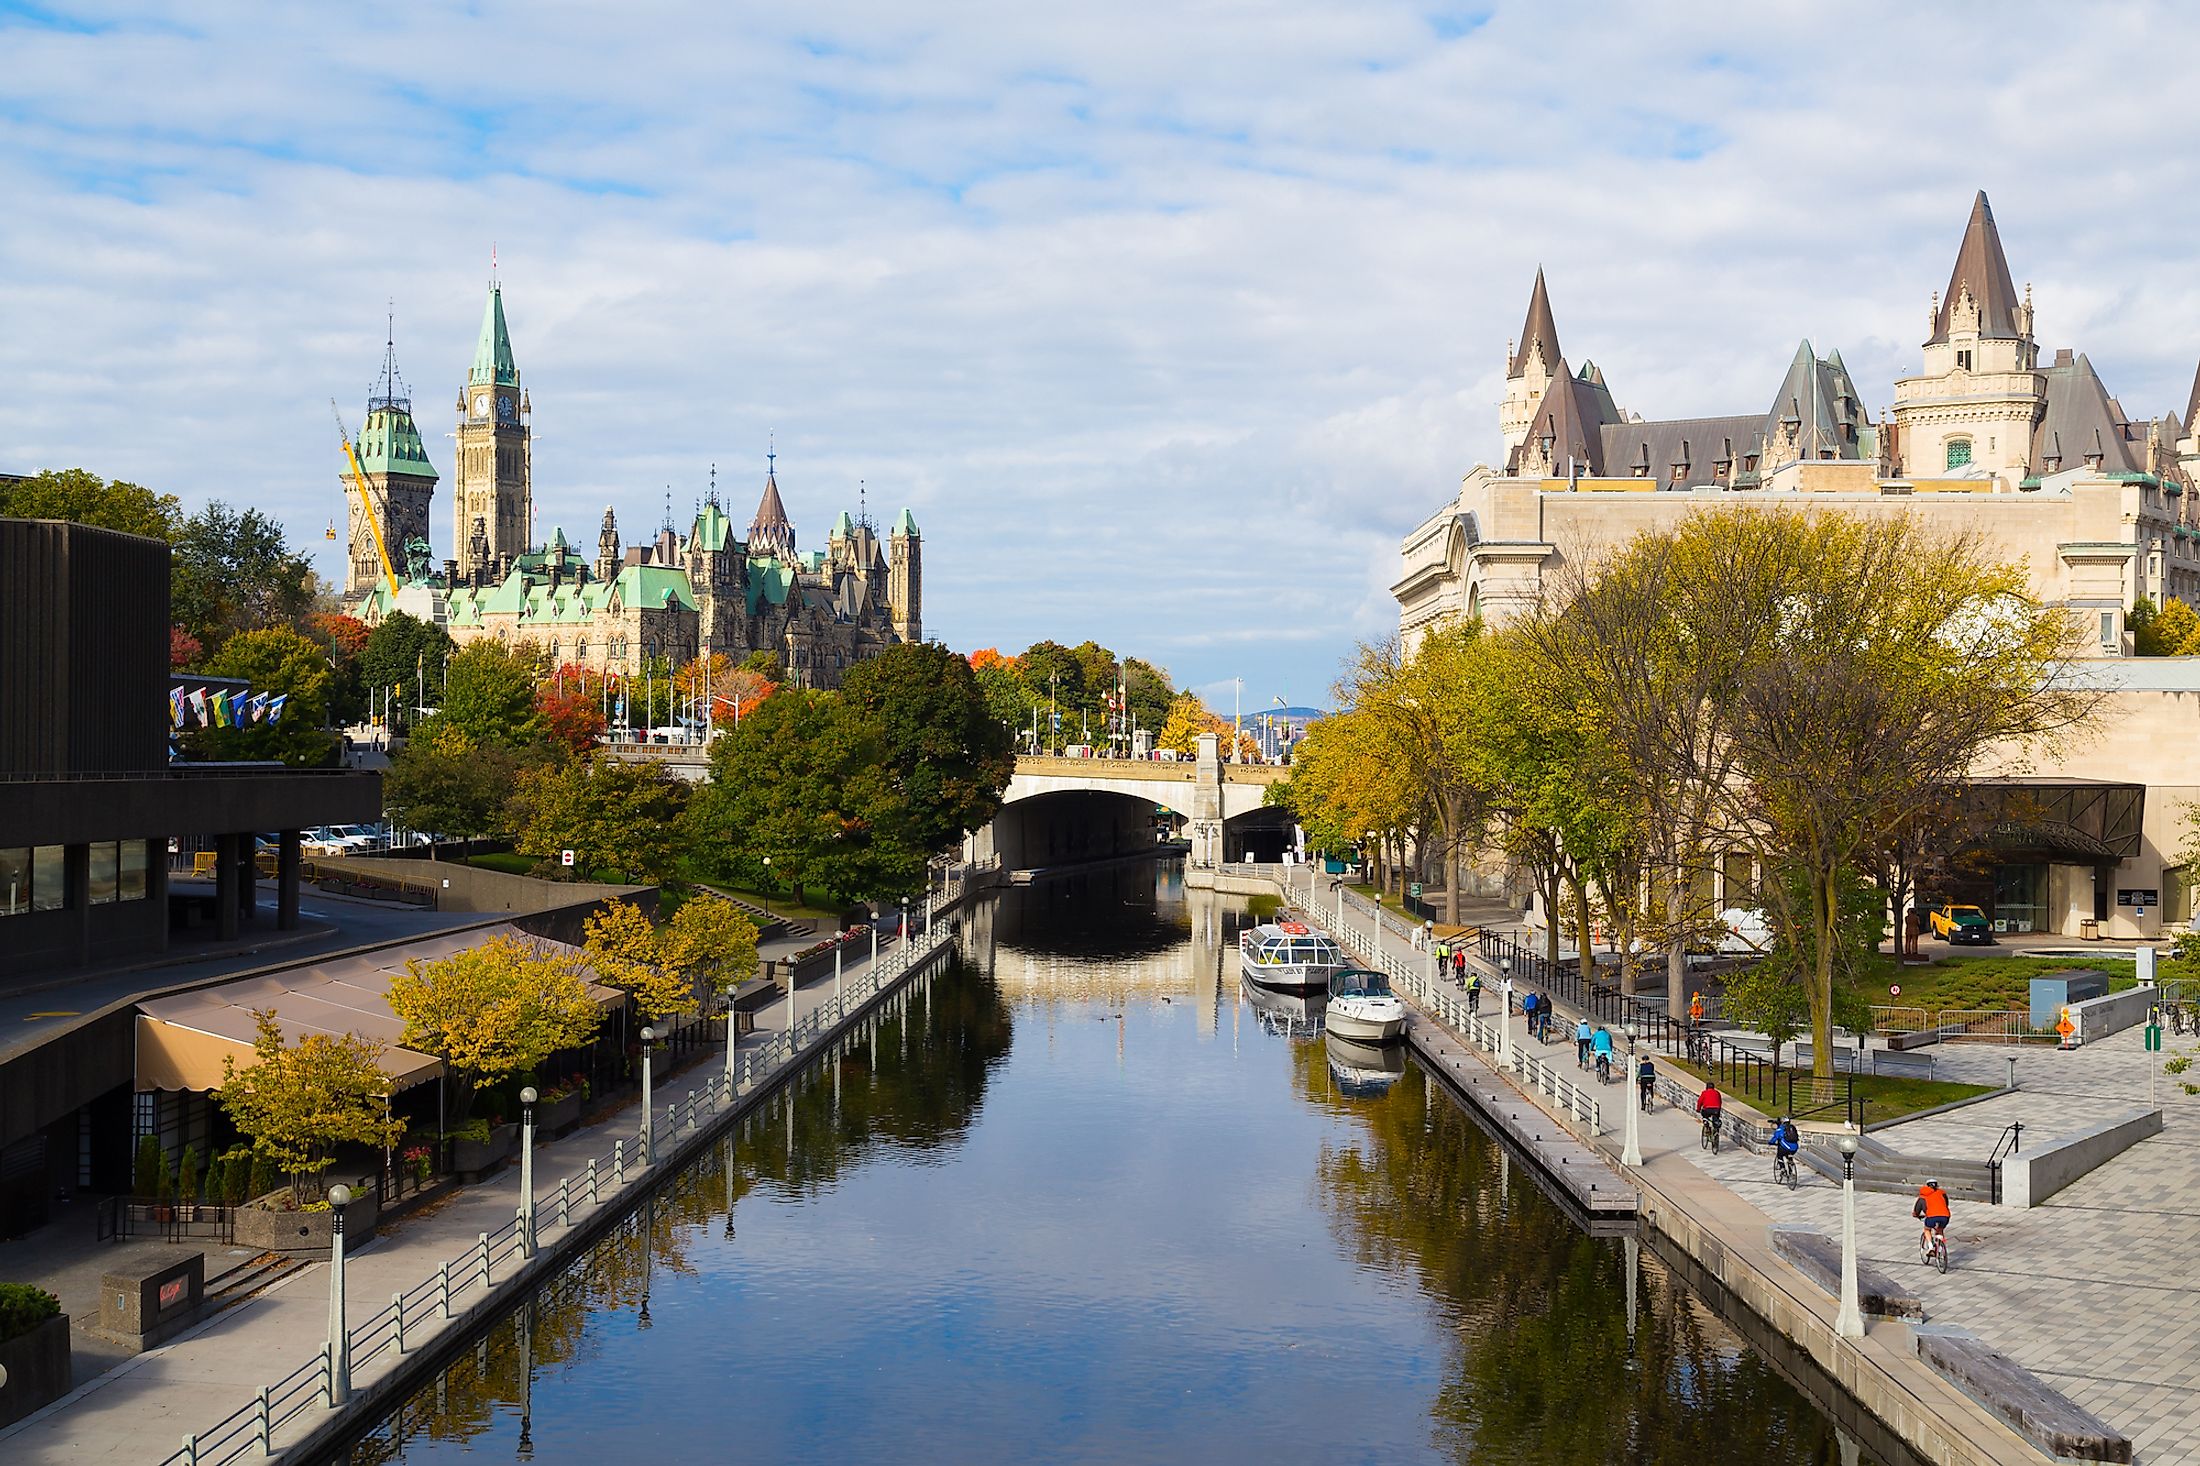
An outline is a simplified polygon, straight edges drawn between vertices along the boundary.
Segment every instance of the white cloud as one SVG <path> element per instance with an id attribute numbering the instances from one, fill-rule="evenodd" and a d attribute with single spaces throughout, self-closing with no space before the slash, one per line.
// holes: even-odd
<path id="1" fill-rule="evenodd" d="M 2181 266 L 2195 223 L 2190 101 L 2134 61 L 2188 51 L 2200 24 L 2167 6 L 1952 8 L 1512 7 L 1459 23 L 1397 4 L 817 5 L 410 5 L 359 18 L 311 7 L 49 5 L 29 17 L 0 4 L 9 79 L 0 107 L 0 467 L 82 465 L 182 492 L 265 505 L 311 542 L 339 509 L 328 396 L 354 414 L 378 360 L 385 297 L 433 456 L 449 475 L 448 413 L 473 345 L 490 241 L 500 247 L 516 349 L 536 406 L 540 524 L 585 533 L 614 502 L 632 539 L 703 492 L 710 463 L 743 517 L 775 431 L 788 504 L 811 541 L 866 480 L 875 509 L 912 505 L 927 533 L 927 620 L 959 646 L 1093 636 L 1206 684 L 1240 674 L 1297 702 L 1318 701 L 1350 639 L 1385 629 L 1397 538 L 1495 447 L 1499 364 L 1538 262 L 1548 267 L 1565 350 L 1603 366 L 1623 404 L 1655 416 L 1761 409 L 1800 337 L 1841 350 L 1876 410 L 1915 353 L 1928 294 L 1943 284 L 1973 188 L 1990 190 L 2019 281 L 2034 281 L 2044 344 L 2085 348 L 2133 413 L 2182 406 L 2200 344 L 2200 290 Z"/>

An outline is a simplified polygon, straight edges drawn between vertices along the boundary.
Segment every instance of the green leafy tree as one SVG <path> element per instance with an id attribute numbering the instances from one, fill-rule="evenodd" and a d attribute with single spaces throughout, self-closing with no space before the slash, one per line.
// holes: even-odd
<path id="1" fill-rule="evenodd" d="M 478 744 L 458 727 L 434 726 L 433 720 L 395 756 L 383 782 L 384 808 L 394 821 L 407 828 L 434 833 L 444 839 L 471 841 L 510 832 L 509 808 L 523 764 L 520 756 L 500 743 Z"/>
<path id="2" fill-rule="evenodd" d="M 1086 682 L 1086 664 L 1075 651 L 1050 639 L 1032 644 L 1017 660 L 1020 674 L 1039 707 L 1043 722 L 1050 704 L 1061 714 L 1065 730 L 1073 726 L 1072 713 L 1089 706 Z"/>
<path id="3" fill-rule="evenodd" d="M 508 934 L 433 961 L 412 960 L 391 981 L 387 998 L 394 1013 L 405 1022 L 401 1046 L 440 1057 L 463 1081 L 455 1120 L 464 1120 L 475 1094 L 521 1072 L 532 1071 L 558 1052 L 586 1043 L 600 1025 L 602 1014 L 587 991 L 581 961 L 572 954 Z"/>
<path id="4" fill-rule="evenodd" d="M 927 850 L 908 826 L 905 805 L 885 764 L 885 746 L 875 726 L 835 695 L 783 688 L 746 715 L 737 730 L 721 733 L 711 747 L 711 778 L 690 805 L 690 835 L 706 859 L 725 869 L 756 870 L 768 855 L 773 876 L 791 882 L 798 904 L 809 887 L 828 886 L 844 895 L 891 898 L 921 891 Z"/>
<path id="5" fill-rule="evenodd" d="M 320 767 L 334 759 L 335 742 L 326 731 L 329 693 L 334 677 L 323 648 L 295 630 L 272 628 L 242 632 L 230 638 L 204 667 L 209 675 L 247 679 L 255 694 L 287 698 L 278 720 L 260 720 L 227 728 L 208 728 L 195 735 L 197 752 L 209 760 L 277 759 L 296 767 Z"/>
<path id="6" fill-rule="evenodd" d="M 460 730 L 477 745 L 496 744 L 515 749 L 534 743 L 538 736 L 536 685 L 547 668 L 544 656 L 529 641 L 513 646 L 484 638 L 471 643 L 449 656 L 439 710 L 430 723 Z"/>
<path id="7" fill-rule="evenodd" d="M 681 903 L 668 923 L 659 930 L 660 959 L 668 966 L 687 975 L 707 992 L 727 991 L 756 972 L 758 959 L 758 930 L 742 911 L 729 902 L 705 895 L 696 895 Z"/>
<path id="8" fill-rule="evenodd" d="M 677 870 L 680 860 L 680 817 L 686 803 L 686 787 L 657 762 L 628 763 L 605 757 L 532 767 L 521 774 L 512 809 L 518 851 L 550 861 L 568 848 L 576 852 L 574 879 L 590 867 L 609 867 L 633 879 L 660 883 Z"/>
<path id="9" fill-rule="evenodd" d="M 782 684 L 787 680 L 786 669 L 782 653 L 774 648 L 753 652 L 743 660 L 737 670 L 749 672 L 773 684 Z"/>
<path id="10" fill-rule="evenodd" d="M 845 709 L 872 724 L 882 749 L 888 778 L 903 806 L 898 822 L 902 836 L 929 851 L 943 850 L 992 820 L 1014 769 L 1013 735 L 989 712 L 984 694 L 966 659 L 932 643 L 903 643 L 848 670 L 840 696 Z"/>
<path id="11" fill-rule="evenodd" d="M 233 1058 L 225 1060 L 224 1081 L 215 1096 L 239 1131 L 251 1139 L 253 1147 L 289 1175 L 294 1196 L 303 1201 L 302 1185 L 321 1177 L 339 1144 L 354 1144 L 382 1148 L 393 1145 L 403 1132 L 403 1122 L 390 1117 L 386 1097 L 390 1081 L 378 1063 L 384 1046 L 350 1033 L 339 1036 L 308 1032 L 294 1044 L 286 1043 L 273 1011 L 258 1011 L 253 1064 L 240 1069 Z"/>
<path id="12" fill-rule="evenodd" d="M 2159 612 L 2152 612 L 2151 603 L 2142 601 L 2134 610 L 2129 624 L 2133 632 L 2136 653 L 2143 656 L 2200 655 L 2200 617 L 2181 599 L 2171 597 Z M 2140 613 L 2143 608 L 2150 613 L 2142 618 Z"/>
<path id="13" fill-rule="evenodd" d="M 1169 707 L 1175 696 L 1175 689 L 1168 672 L 1148 662 L 1137 658 L 1129 658 L 1122 663 L 1122 672 L 1127 694 L 1127 703 L 1137 726 L 1150 732 L 1160 729 L 1167 717 Z"/>
<path id="14" fill-rule="evenodd" d="M 133 1167 L 133 1194 L 141 1200 L 159 1200 L 165 1188 L 168 1174 L 165 1158 L 159 1139 L 149 1134 L 140 1137 L 136 1149 Z"/>
<path id="15" fill-rule="evenodd" d="M 41 471 L 19 481 L 0 481 L 0 517 L 55 520 L 91 525 L 162 540 L 174 540 L 185 519 L 178 499 L 122 480 L 109 481 L 83 469 Z"/>
<path id="16" fill-rule="evenodd" d="M 635 902 L 612 900 L 584 922 L 584 947 L 589 963 L 600 980 L 631 994 L 639 1008 L 652 1020 L 694 1012 L 698 1005 L 694 978 L 666 962 L 658 928 Z"/>
<path id="17" fill-rule="evenodd" d="M 174 620 L 210 650 L 218 650 L 231 636 L 241 632 L 295 626 L 312 607 L 314 593 L 309 562 L 288 545 L 281 523 L 254 507 L 240 512 L 217 500 L 184 521 L 175 538 L 172 571 Z"/>
<path id="18" fill-rule="evenodd" d="M 411 723 L 414 708 L 438 706 L 442 693 L 445 659 L 456 651 L 455 643 L 444 629 L 403 612 L 391 612 L 370 632 L 358 658 L 359 679 L 369 706 L 379 706 L 386 694 L 402 723 Z"/>
<path id="19" fill-rule="evenodd" d="M 1034 706 L 1028 688 L 1015 670 L 1013 662 L 993 652 L 986 661 L 987 653 L 982 651 L 972 658 L 973 675 L 991 717 L 1009 730 L 1013 736 L 1027 733 L 1032 725 L 1031 716 Z"/>

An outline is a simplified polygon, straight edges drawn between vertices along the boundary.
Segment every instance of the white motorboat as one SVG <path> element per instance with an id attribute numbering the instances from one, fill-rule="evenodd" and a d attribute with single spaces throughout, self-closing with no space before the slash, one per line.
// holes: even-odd
<path id="1" fill-rule="evenodd" d="M 1352 1098 L 1372 1098 L 1386 1094 L 1404 1073 L 1406 1060 L 1404 1046 L 1393 1044 L 1368 1044 L 1331 1032 L 1324 1037 L 1329 1072 L 1340 1093 Z"/>
<path id="2" fill-rule="evenodd" d="M 1363 1043 L 1387 1043 L 1403 1037 L 1407 1020 L 1403 1003 L 1392 991 L 1386 974 L 1358 969 L 1347 969 L 1332 973 L 1329 979 L 1326 1024 L 1330 1033 Z"/>
<path id="3" fill-rule="evenodd" d="M 1332 939 L 1302 922 L 1287 920 L 1253 926 L 1240 935 L 1241 972 L 1248 980 L 1264 987 L 1302 991 L 1327 991 L 1330 975 L 1347 964 L 1343 952 Z"/>

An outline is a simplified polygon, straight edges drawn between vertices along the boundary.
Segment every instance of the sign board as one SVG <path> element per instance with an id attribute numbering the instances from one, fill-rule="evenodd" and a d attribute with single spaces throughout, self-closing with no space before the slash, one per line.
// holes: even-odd
<path id="1" fill-rule="evenodd" d="M 2153 946 L 2141 944 L 2135 948 L 2136 964 L 2136 979 L 2141 986 L 2153 986 L 2156 982 L 2156 968 L 2157 950 Z"/>
<path id="2" fill-rule="evenodd" d="M 1411 898 L 1416 899 L 1421 898 L 1423 891 L 1422 883 L 1417 882 L 1409 883 L 1409 894 Z"/>
<path id="3" fill-rule="evenodd" d="M 2144 1030 L 2145 1043 L 2144 1047 L 2147 1052 L 2160 1052 L 2162 1048 L 2162 1027 L 2157 1023 L 2149 1023 Z"/>
<path id="4" fill-rule="evenodd" d="M 570 849 L 561 850 L 561 866 L 570 868 L 576 864 L 576 852 Z"/>
<path id="5" fill-rule="evenodd" d="M 2117 893 L 2117 905 L 2125 907 L 2143 907 L 2160 905 L 2158 888 L 2147 889 L 2119 889 Z"/>

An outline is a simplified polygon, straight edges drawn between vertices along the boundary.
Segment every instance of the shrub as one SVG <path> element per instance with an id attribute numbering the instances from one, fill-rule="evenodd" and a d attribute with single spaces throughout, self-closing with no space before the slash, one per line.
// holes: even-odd
<path id="1" fill-rule="evenodd" d="M 248 1194 L 254 1197 L 265 1196 L 284 1184 L 282 1174 L 274 1161 L 270 1157 L 254 1152 L 250 1164 Z"/>
<path id="2" fill-rule="evenodd" d="M 246 1200 L 251 1193 L 252 1152 L 248 1146 L 237 1146 L 226 1152 L 220 1160 L 221 1171 L 220 1196 L 222 1204 L 234 1207 Z"/>
<path id="3" fill-rule="evenodd" d="M 179 1162 L 176 1184 L 176 1195 L 179 1202 L 185 1204 L 194 1204 L 200 1200 L 201 1186 L 200 1152 L 195 1144 L 186 1147 Z"/>
<path id="4" fill-rule="evenodd" d="M 49 1319 L 58 1316 L 61 1311 L 58 1299 L 50 1293 L 29 1284 L 0 1283 L 0 1344 L 30 1332 Z"/>
<path id="5" fill-rule="evenodd" d="M 147 1135 L 139 1139 L 134 1165 L 133 1194 L 139 1199 L 153 1201 L 160 1199 L 164 1186 L 167 1173 L 166 1163 L 159 1140 L 155 1136 Z"/>

